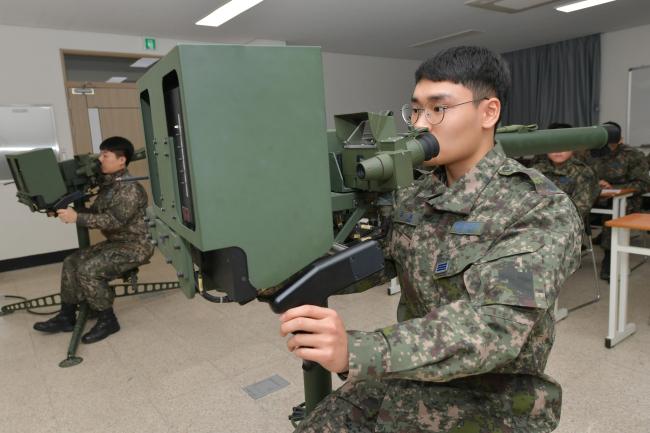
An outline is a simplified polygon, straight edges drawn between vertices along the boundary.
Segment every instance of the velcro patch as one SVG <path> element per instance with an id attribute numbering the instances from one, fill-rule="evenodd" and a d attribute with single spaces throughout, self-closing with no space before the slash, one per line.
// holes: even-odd
<path id="1" fill-rule="evenodd" d="M 456 221 L 453 225 L 450 232 L 454 234 L 467 235 L 474 235 L 479 236 L 484 232 L 485 222 L 469 221 Z"/>
<path id="2" fill-rule="evenodd" d="M 417 226 L 421 219 L 421 214 L 418 213 L 405 211 L 406 210 L 396 210 L 394 217 L 393 216 L 394 221 L 403 223 L 414 226 Z"/>

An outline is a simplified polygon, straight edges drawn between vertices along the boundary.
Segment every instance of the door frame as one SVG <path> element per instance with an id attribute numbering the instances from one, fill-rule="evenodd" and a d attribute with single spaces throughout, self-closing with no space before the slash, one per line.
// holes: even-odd
<path id="1" fill-rule="evenodd" d="M 69 126 L 72 143 L 73 154 L 76 154 L 78 148 L 73 130 L 72 114 L 69 101 L 68 89 L 77 88 L 102 88 L 133 89 L 137 88 L 137 83 L 116 83 L 92 82 L 68 81 L 65 64 L 65 55 L 76 55 L 94 57 L 113 57 L 133 59 L 138 59 L 144 57 L 159 58 L 164 57 L 160 55 L 104 51 L 96 51 L 72 49 L 59 49 L 64 85 L 64 91 L 66 95 L 66 106 L 68 113 Z"/>

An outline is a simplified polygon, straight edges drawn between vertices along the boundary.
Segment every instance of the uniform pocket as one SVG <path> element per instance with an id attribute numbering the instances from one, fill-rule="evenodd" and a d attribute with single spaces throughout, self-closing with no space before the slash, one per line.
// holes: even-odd
<path id="1" fill-rule="evenodd" d="M 480 305 L 506 305 L 522 307 L 547 309 L 548 305 L 544 289 L 543 274 L 537 270 L 541 269 L 541 258 L 534 253 L 542 247 L 542 242 L 528 239 L 513 238 L 512 240 L 504 241 L 490 249 L 473 267 L 466 280 L 472 301 Z"/>
<path id="2" fill-rule="evenodd" d="M 447 252 L 441 252 L 438 256 L 435 263 L 433 264 L 434 268 L 433 278 L 436 280 L 453 276 L 458 274 L 464 271 L 473 264 L 479 261 L 486 253 L 489 246 L 489 242 L 478 242 L 467 244 L 457 248 L 452 249 Z"/>

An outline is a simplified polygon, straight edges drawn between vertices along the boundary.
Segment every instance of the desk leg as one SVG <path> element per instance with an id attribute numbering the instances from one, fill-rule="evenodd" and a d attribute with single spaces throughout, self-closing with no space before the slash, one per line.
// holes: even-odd
<path id="1" fill-rule="evenodd" d="M 620 198 L 619 211 L 620 212 L 616 218 L 621 217 L 626 215 L 626 207 L 627 197 L 623 196 Z M 629 235 L 629 230 L 628 233 Z"/>
<path id="2" fill-rule="evenodd" d="M 613 197 L 612 202 L 612 219 L 615 219 L 620 217 L 621 216 L 620 211 L 620 205 L 621 201 L 619 197 Z"/>
<path id="3" fill-rule="evenodd" d="M 629 229 L 612 228 L 612 237 L 610 271 L 610 295 L 609 314 L 608 335 L 605 341 L 605 347 L 611 348 L 635 332 L 635 324 L 626 324 L 628 279 L 629 269 L 629 254 L 619 252 L 619 246 L 629 246 Z"/>
<path id="4" fill-rule="evenodd" d="M 612 228 L 611 241 L 610 275 L 609 289 L 609 309 L 608 330 L 608 334 L 604 345 L 609 348 L 613 346 L 612 342 L 616 339 L 616 332 L 618 305 L 618 259 L 618 243 L 619 229 L 615 228 Z M 614 207 L 616 207 L 616 201 L 614 201 Z"/>
<path id="5" fill-rule="evenodd" d="M 627 303 L 627 297 L 629 277 L 629 253 L 624 252 L 620 253 L 619 264 L 619 271 L 620 283 L 619 287 L 618 320 L 618 333 L 624 332 L 626 323 Z M 626 229 L 619 229 L 619 234 L 618 245 L 625 247 L 629 245 L 630 230 Z"/>

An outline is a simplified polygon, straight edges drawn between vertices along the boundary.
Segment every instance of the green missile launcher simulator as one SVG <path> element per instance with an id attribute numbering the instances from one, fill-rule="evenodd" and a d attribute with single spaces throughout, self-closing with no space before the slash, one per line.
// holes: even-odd
<path id="1" fill-rule="evenodd" d="M 253 47 L 227 45 L 181 46 L 175 48 L 138 81 L 153 197 L 153 204 L 148 213 L 153 241 L 177 270 L 183 290 L 189 298 L 195 294 L 199 282 L 195 280 L 195 267 L 200 271 L 201 287 L 225 291 L 231 299 L 243 304 L 255 298 L 259 290 L 276 285 L 328 252 L 332 244 L 331 215 L 321 56 L 318 47 Z"/>
<path id="2" fill-rule="evenodd" d="M 386 235 L 390 223 L 391 192 L 414 182 L 414 168 L 439 153 L 437 138 L 424 129 L 398 134 L 392 113 L 358 113 L 335 116 L 335 130 L 326 132 L 321 57 L 318 47 L 262 47 L 224 45 L 178 46 L 173 49 L 138 81 L 154 205 L 148 211 L 151 239 L 175 268 L 185 294 L 191 298 L 197 291 L 210 300 L 224 300 L 207 294 L 211 291 L 225 292 L 228 298 L 243 304 L 255 298 L 268 302 L 276 314 L 301 304 L 326 305 L 328 296 L 382 269 L 384 260 L 376 240 Z M 611 138 L 608 129 L 599 127 L 536 131 L 530 127 L 514 127 L 499 133 L 497 139 L 506 153 L 512 156 L 603 147 Z M 292 420 L 300 419 L 302 410 L 308 412 L 331 390 L 331 376 L 320 366 L 304 364 L 306 407 L 295 411 Z"/>
<path id="3" fill-rule="evenodd" d="M 224 45 L 179 45 L 138 80 L 153 199 L 148 215 L 151 240 L 175 268 L 181 285 L 187 297 L 214 290 L 226 293 L 229 299 L 243 304 L 258 297 L 267 297 L 296 279 L 318 260 L 331 255 L 333 244 L 343 245 L 352 241 L 377 239 L 386 233 L 390 202 L 387 194 L 414 181 L 413 168 L 437 154 L 440 148 L 434 136 L 424 129 L 398 134 L 392 113 L 359 113 L 335 116 L 335 131 L 326 131 L 321 54 L 316 47 L 267 47 Z M 506 153 L 513 156 L 545 152 L 558 146 L 577 150 L 605 145 L 609 132 L 603 127 L 542 131 L 519 127 L 497 135 Z M 359 230 L 362 219 L 369 219 L 363 230 Z"/>
<path id="4" fill-rule="evenodd" d="M 244 304 L 256 298 L 268 302 L 275 313 L 302 304 L 326 305 L 328 296 L 381 270 L 384 260 L 377 242 L 389 229 L 393 192 L 414 182 L 414 168 L 439 153 L 437 138 L 425 129 L 398 133 L 392 113 L 355 113 L 335 116 L 335 130 L 326 131 L 321 53 L 316 47 L 266 47 L 223 45 L 178 45 L 138 81 L 153 201 L 147 213 L 151 240 L 176 270 L 180 286 L 188 298 L 200 293 L 208 299 L 226 299 L 208 295 L 209 291 L 225 292 L 228 299 Z M 95 182 L 98 164 L 91 155 L 59 163 L 46 151 L 34 151 L 8 157 L 21 201 L 35 211 L 54 210 L 69 200 L 80 201 Z M 530 125 L 501 128 L 495 138 L 508 156 L 535 155 L 554 151 L 594 149 L 619 140 L 606 126 L 538 131 Z M 331 390 L 331 376 L 323 368 L 304 364 L 306 407 L 293 414 L 294 421 L 309 411 Z"/>
<path id="5" fill-rule="evenodd" d="M 18 200 L 34 212 L 53 212 L 58 209 L 62 209 L 75 202 L 90 197 L 94 188 L 98 186 L 102 175 L 99 164 L 98 155 L 92 154 L 75 155 L 74 158 L 58 162 L 52 149 L 37 149 L 29 151 L 5 155 L 16 186 Z M 134 152 L 132 160 L 140 160 L 145 158 L 144 148 Z"/>

